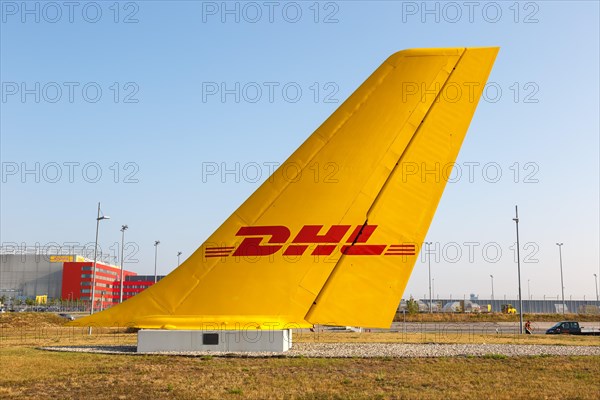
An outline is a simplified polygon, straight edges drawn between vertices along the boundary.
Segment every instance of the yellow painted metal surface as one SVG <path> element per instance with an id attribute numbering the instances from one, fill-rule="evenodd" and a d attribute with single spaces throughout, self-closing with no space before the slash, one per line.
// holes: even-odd
<path id="1" fill-rule="evenodd" d="M 50 261 L 51 263 L 58 262 L 72 262 L 73 260 L 73 256 L 67 255 L 51 255 L 50 257 Z"/>
<path id="2" fill-rule="evenodd" d="M 373 327 L 389 327 L 442 193 L 453 163 L 456 158 L 497 53 L 497 48 L 408 49 L 392 55 L 317 129 L 263 185 L 233 213 L 189 259 L 157 284 L 120 305 L 71 323 L 82 326 L 135 326 L 145 328 L 185 329 L 277 329 L 309 326 L 316 323 Z"/>

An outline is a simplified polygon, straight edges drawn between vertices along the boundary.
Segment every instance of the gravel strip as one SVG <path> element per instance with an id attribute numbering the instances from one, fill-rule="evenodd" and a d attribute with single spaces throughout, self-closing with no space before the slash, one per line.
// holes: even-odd
<path id="1" fill-rule="evenodd" d="M 392 357 L 396 358 L 409 357 L 495 356 L 499 355 L 508 357 L 549 355 L 558 356 L 600 356 L 600 346 L 568 346 L 546 345 L 479 344 L 412 344 L 390 343 L 296 343 L 289 352 L 281 353 L 258 352 L 253 353 L 201 352 L 183 352 L 136 353 L 136 346 L 91 346 L 41 347 L 40 349 L 52 351 L 139 355 L 155 354 L 197 356 L 233 357 L 296 357 L 319 358 L 354 358 Z"/>

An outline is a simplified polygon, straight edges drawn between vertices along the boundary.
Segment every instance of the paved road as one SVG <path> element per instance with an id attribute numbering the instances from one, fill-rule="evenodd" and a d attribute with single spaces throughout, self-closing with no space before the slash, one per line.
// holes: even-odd
<path id="1" fill-rule="evenodd" d="M 519 334 L 519 322 L 476 322 L 472 323 L 468 322 L 425 322 L 421 323 L 415 322 L 394 322 L 391 327 L 391 331 L 411 333 L 428 333 L 478 335 L 481 334 Z M 534 329 L 534 334 L 545 334 L 545 331 L 557 322 L 539 322 L 531 321 Z M 600 322 L 585 322 L 580 324 L 585 328 L 600 328 Z M 374 331 L 387 331 L 385 330 L 371 330 Z"/>

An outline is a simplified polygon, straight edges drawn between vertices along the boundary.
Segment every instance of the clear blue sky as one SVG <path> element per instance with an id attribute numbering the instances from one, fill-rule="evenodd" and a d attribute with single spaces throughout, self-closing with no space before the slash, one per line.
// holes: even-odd
<path id="1" fill-rule="evenodd" d="M 472 292 L 488 298 L 491 292 L 489 275 L 493 273 L 496 295 L 516 296 L 516 267 L 511 246 L 515 239 L 513 216 L 515 203 L 519 205 L 524 262 L 522 275 L 525 297 L 528 281 L 534 297 L 561 293 L 557 242 L 564 242 L 565 295 L 594 297 L 593 273 L 599 274 L 599 2 L 513 2 L 437 3 L 376 1 L 326 2 L 228 2 L 225 11 L 222 2 L 179 1 L 91 2 L 59 3 L 2 1 L 0 40 L 2 190 L 1 195 L 1 243 L 88 243 L 94 241 L 96 202 L 112 220 L 101 223 L 100 242 L 105 252 L 120 239 L 120 224 L 130 225 L 125 239 L 138 245 L 137 261 L 125 265 L 138 273 L 153 273 L 154 240 L 159 240 L 159 273 L 167 274 L 176 264 L 177 250 L 188 256 L 267 177 L 268 163 L 281 162 L 391 53 L 408 47 L 501 46 L 488 90 L 475 115 L 458 161 L 462 174 L 458 182 L 448 184 L 427 239 L 436 243 L 440 257 L 431 264 L 436 295 L 461 297 Z M 423 296 L 427 291 L 427 263 L 417 263 L 405 295 Z M 203 170 L 214 164 L 232 169 L 239 163 L 239 173 L 203 176 Z M 255 180 L 257 164 L 261 166 L 261 178 Z M 230 92 L 221 98 L 222 82 Z M 469 180 L 469 164 L 475 173 Z"/>

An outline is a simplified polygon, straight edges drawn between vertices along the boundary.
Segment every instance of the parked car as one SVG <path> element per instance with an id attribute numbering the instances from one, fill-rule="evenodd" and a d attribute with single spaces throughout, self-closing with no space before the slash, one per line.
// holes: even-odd
<path id="1" fill-rule="evenodd" d="M 75 317 L 69 314 L 65 313 L 59 313 L 58 315 L 61 317 L 65 318 L 71 321 L 75 320 Z"/>
<path id="2" fill-rule="evenodd" d="M 580 327 L 579 323 L 575 321 L 561 321 L 556 324 L 547 330 L 545 334 L 560 334 L 583 335 L 596 335 L 600 336 L 600 329 L 597 328 L 593 329 L 585 329 L 584 327 Z"/>

